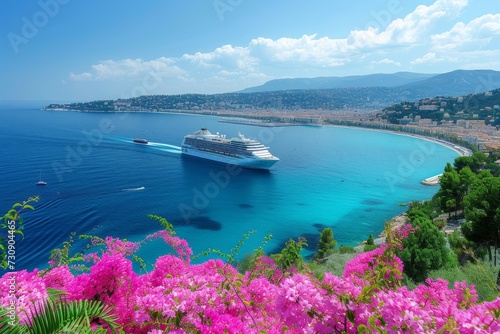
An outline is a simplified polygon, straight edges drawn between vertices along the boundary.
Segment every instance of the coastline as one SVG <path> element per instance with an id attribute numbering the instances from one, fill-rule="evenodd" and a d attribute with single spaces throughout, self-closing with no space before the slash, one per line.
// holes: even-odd
<path id="1" fill-rule="evenodd" d="M 165 110 L 158 111 L 146 110 L 125 110 L 121 111 L 81 110 L 57 108 L 51 109 L 41 108 L 41 110 L 67 111 L 76 112 L 119 113 L 154 113 L 177 114 L 183 114 L 199 116 L 208 116 L 220 118 L 220 122 L 266 127 L 295 126 L 309 126 L 313 125 L 318 126 L 326 126 L 346 128 L 355 128 L 365 130 L 389 133 L 393 134 L 406 136 L 424 140 L 446 147 L 456 152 L 461 156 L 468 156 L 472 155 L 472 150 L 454 143 L 439 139 L 434 137 L 383 129 L 379 129 L 357 126 L 340 125 L 320 123 L 313 124 L 305 123 L 296 123 L 284 122 L 277 120 L 273 122 L 264 122 L 264 119 L 258 116 L 254 117 L 245 117 L 245 115 L 238 115 L 226 114 L 214 111 L 195 112 L 191 111 L 183 111 L 177 110 L 173 111 Z"/>

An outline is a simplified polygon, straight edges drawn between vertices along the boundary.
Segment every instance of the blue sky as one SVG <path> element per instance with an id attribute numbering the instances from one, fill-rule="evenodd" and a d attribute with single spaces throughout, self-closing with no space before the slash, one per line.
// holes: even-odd
<path id="1" fill-rule="evenodd" d="M 123 98 L 146 94 L 221 93 L 235 91 L 262 84 L 271 79 L 297 77 L 340 76 L 407 71 L 425 73 L 442 73 L 458 69 L 487 69 L 500 70 L 500 0 L 376 0 L 341 1 L 325 0 L 196 0 L 186 1 L 164 0 L 133 1 L 111 0 L 38 0 L 2 0 L 0 4 L 0 99 L 27 99 L 59 101 L 81 101 Z"/>

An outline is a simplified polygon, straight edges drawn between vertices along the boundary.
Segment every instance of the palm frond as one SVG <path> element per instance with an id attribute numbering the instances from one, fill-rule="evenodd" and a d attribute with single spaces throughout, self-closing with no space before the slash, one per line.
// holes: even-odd
<path id="1" fill-rule="evenodd" d="M 106 324 L 114 333 L 117 325 L 115 316 L 111 313 L 111 309 L 105 306 L 99 301 L 94 301 L 84 300 L 69 302 L 59 301 L 57 303 L 48 298 L 47 302 L 36 305 L 32 313 L 31 321 L 27 326 L 28 332 L 33 334 L 60 333 L 94 333 L 91 328 L 91 320 L 98 320 L 102 323 Z"/>
<path id="2" fill-rule="evenodd" d="M 10 317 L 7 309 L 3 307 L 0 307 L 0 334 L 6 333 L 13 334 L 21 334 L 26 333 L 26 332 L 25 328 L 24 328 L 18 324 L 17 319 L 14 320 Z"/>

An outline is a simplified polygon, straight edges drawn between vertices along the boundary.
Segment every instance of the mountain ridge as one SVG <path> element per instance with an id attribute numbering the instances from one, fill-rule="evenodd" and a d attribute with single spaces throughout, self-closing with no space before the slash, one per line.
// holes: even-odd
<path id="1" fill-rule="evenodd" d="M 52 109 L 67 109 L 87 111 L 97 110 L 101 111 L 182 110 L 204 110 L 208 111 L 227 110 L 237 111 L 256 110 L 367 110 L 380 110 L 391 105 L 402 102 L 415 101 L 426 98 L 462 96 L 480 92 L 485 92 L 500 88 L 500 72 L 491 70 L 458 70 L 425 78 L 411 72 L 399 72 L 400 81 L 414 81 L 403 85 L 388 87 L 356 87 L 309 89 L 287 89 L 274 91 L 252 92 L 244 93 L 240 92 L 216 94 L 153 95 L 124 99 L 66 104 L 51 104 L 45 108 Z M 357 77 L 353 76 L 348 79 L 358 82 L 367 76 Z M 375 75 L 369 78 L 387 79 L 387 76 Z"/>
<path id="2" fill-rule="evenodd" d="M 437 95 L 459 95 L 491 90 L 500 87 L 500 72 L 492 70 L 463 70 L 459 69 L 454 71 L 438 74 L 430 74 L 411 72 L 398 72 L 390 74 L 380 73 L 365 75 L 357 75 L 341 77 L 289 78 L 271 80 L 259 86 L 249 87 L 236 93 L 250 93 L 310 89 L 364 88 L 373 87 L 399 88 L 403 91 L 407 89 L 428 91 L 432 94 L 428 97 L 433 97 Z M 447 89 L 451 81 L 453 89 Z M 438 94 L 432 95 L 434 91 Z"/>

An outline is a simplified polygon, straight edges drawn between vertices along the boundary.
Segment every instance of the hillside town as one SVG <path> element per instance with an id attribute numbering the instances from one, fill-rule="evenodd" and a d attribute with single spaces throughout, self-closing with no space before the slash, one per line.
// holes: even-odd
<path id="1" fill-rule="evenodd" d="M 199 95 L 195 94 L 168 96 L 159 95 L 153 96 L 144 96 L 128 99 L 110 100 L 68 104 L 50 104 L 45 109 L 73 110 L 89 112 L 164 112 L 191 113 L 251 120 L 256 125 L 268 125 L 276 123 L 292 125 L 305 124 L 321 125 L 326 124 L 354 126 L 404 132 L 434 137 L 483 151 L 500 150 L 500 88 L 482 93 L 456 97 L 443 97 L 427 98 L 412 102 L 401 102 L 385 108 L 379 101 L 371 101 L 369 105 L 353 105 L 364 99 L 360 97 L 348 103 L 348 98 L 334 99 L 321 90 L 240 94 Z"/>

